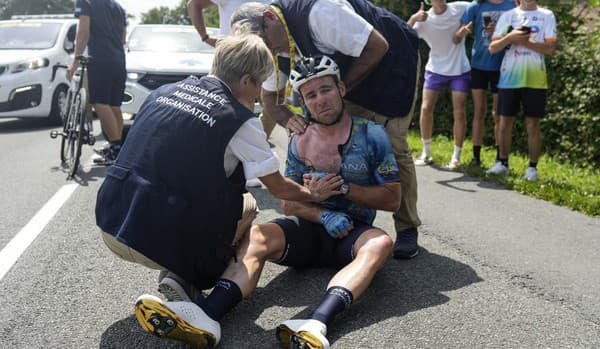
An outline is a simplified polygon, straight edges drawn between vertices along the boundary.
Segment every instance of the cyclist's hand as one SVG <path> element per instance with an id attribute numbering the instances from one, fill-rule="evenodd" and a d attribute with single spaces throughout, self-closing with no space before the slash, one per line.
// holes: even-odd
<path id="1" fill-rule="evenodd" d="M 345 214 L 345 213 L 327 210 L 324 210 L 320 215 L 320 221 L 329 235 L 334 238 L 342 238 L 348 235 L 354 228 L 352 220 L 349 215 Z"/>
<path id="2" fill-rule="evenodd" d="M 287 121 L 286 126 L 286 128 L 290 134 L 291 133 L 302 134 L 305 130 L 308 125 L 306 121 L 301 115 L 295 114 Z"/>
<path id="3" fill-rule="evenodd" d="M 71 81 L 74 74 L 77 69 L 77 66 L 74 64 L 73 64 L 67 69 L 66 73 L 66 77 L 68 81 Z"/>

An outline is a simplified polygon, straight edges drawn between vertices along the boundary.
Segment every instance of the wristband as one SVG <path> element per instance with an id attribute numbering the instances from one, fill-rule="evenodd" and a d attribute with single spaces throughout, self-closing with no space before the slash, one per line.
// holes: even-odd
<path id="1" fill-rule="evenodd" d="M 209 34 L 207 34 L 203 36 L 202 35 L 201 39 L 204 43 L 205 42 L 209 39 Z"/>

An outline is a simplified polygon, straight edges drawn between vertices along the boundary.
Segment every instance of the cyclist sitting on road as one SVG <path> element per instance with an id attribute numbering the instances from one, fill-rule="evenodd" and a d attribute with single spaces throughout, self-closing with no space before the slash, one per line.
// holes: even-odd
<path id="1" fill-rule="evenodd" d="M 88 67 L 89 103 L 92 104 L 100 120 L 102 128 L 107 136 L 108 143 L 102 148 L 93 150 L 103 158 L 93 159 L 95 163 L 109 165 L 113 163 L 120 149 L 123 129 L 123 119 L 120 107 L 124 93 L 126 76 L 124 45 L 126 32 L 126 22 L 125 11 L 115 0 L 77 0 L 75 8 L 75 16 L 79 18 L 79 23 L 76 38 L 75 57 L 82 55 L 87 45 L 89 55 L 93 57 L 93 61 Z M 70 81 L 80 63 L 75 59 L 67 71 L 67 77 Z"/>
<path id="2" fill-rule="evenodd" d="M 339 195 L 331 198 L 319 205 L 289 201 L 281 202 L 285 213 L 290 216 L 252 227 L 249 234 L 245 235 L 237 252 L 238 263 L 231 263 L 207 299 L 195 298 L 199 313 L 188 328 L 190 343 L 201 346 L 196 339 L 208 335 L 218 341 L 220 337 L 220 319 L 255 288 L 266 260 L 282 265 L 300 268 L 311 267 L 332 267 L 340 270 L 330 281 L 325 294 L 317 308 L 305 319 L 287 320 L 277 328 L 277 337 L 285 348 L 299 348 L 310 341 L 310 348 L 330 348 L 326 337 L 327 327 L 335 316 L 352 304 L 366 289 L 377 272 L 392 255 L 393 241 L 383 230 L 372 226 L 376 209 L 395 211 L 399 208 L 401 193 L 398 170 L 390 142 L 383 128 L 365 119 L 351 116 L 343 108 L 344 84 L 340 80 L 337 64 L 327 56 L 304 59 L 292 73 L 290 79 L 294 88 L 300 92 L 304 104 L 312 116 L 312 121 L 303 134 L 292 136 L 288 152 L 286 175 L 295 182 L 311 186 L 321 178 L 328 178 L 333 172 L 345 179 Z M 148 318 L 148 327 L 152 331 L 162 330 L 160 323 L 151 324 L 152 319 L 161 318 L 188 319 L 182 309 L 196 309 L 191 302 L 186 308 L 183 304 L 163 303 L 152 296 L 141 296 L 137 310 Z M 190 298 L 185 292 L 178 298 Z"/>
<path id="3" fill-rule="evenodd" d="M 272 71 L 272 56 L 263 41 L 256 35 L 223 38 L 217 46 L 211 74 L 199 79 L 192 76 L 180 82 L 163 86 L 154 91 L 143 104 L 114 165 L 108 168 L 106 178 L 99 191 L 96 206 L 96 218 L 106 244 L 113 252 L 124 259 L 163 271 L 159 288 L 170 300 L 164 303 L 154 296 L 142 296 L 138 301 L 136 314 L 142 326 L 157 335 L 191 341 L 209 348 L 219 340 L 219 330 L 211 331 L 208 338 L 199 331 L 189 334 L 181 329 L 189 325 L 205 329 L 206 315 L 178 286 L 182 283 L 188 289 L 221 289 L 217 281 L 236 252 L 235 245 L 241 240 L 257 213 L 256 203 L 250 194 L 244 194 L 245 177 L 259 178 L 273 195 L 281 199 L 318 202 L 340 193 L 339 189 L 343 182 L 339 176 L 330 175 L 305 187 L 279 174 L 279 160 L 271 151 L 259 121 L 251 111 L 260 91 L 260 85 Z M 238 267 L 242 262 L 237 260 L 231 264 Z M 201 300 L 189 292 L 196 302 Z"/>

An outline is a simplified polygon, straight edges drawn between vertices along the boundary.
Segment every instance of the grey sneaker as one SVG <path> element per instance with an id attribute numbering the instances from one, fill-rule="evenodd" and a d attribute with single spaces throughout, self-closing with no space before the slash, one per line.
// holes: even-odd
<path id="1" fill-rule="evenodd" d="M 161 271 L 159 275 L 159 280 L 158 291 L 169 301 L 182 301 L 191 302 L 198 297 L 202 297 L 202 292 L 197 289 L 192 285 L 174 273 L 167 271 Z"/>

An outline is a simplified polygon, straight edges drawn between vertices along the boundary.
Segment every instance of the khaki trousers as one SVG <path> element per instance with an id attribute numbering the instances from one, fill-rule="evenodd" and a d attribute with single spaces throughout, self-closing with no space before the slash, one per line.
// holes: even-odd
<path id="1" fill-rule="evenodd" d="M 416 74 L 417 80 L 412 106 L 407 116 L 392 117 L 388 117 L 369 110 L 347 100 L 345 100 L 345 109 L 351 114 L 371 120 L 381 125 L 385 128 L 392 145 L 393 150 L 399 169 L 399 173 L 402 189 L 401 207 L 393 216 L 395 225 L 396 233 L 409 228 L 417 227 L 422 224 L 417 211 L 417 184 L 416 173 L 413 159 L 407 142 L 408 132 L 414 111 L 418 89 L 421 63 L 420 55 L 419 54 Z"/>
<path id="2" fill-rule="evenodd" d="M 112 235 L 103 231 L 102 230 L 101 234 L 105 244 L 112 252 L 123 260 L 139 264 L 152 269 L 161 270 L 166 270 L 166 269 L 134 249 L 119 241 Z M 245 193 L 242 198 L 244 198 L 242 216 L 238 222 L 234 240 L 235 243 L 240 240 L 243 235 L 251 226 L 258 213 L 257 203 L 253 196 L 249 193 Z"/>

